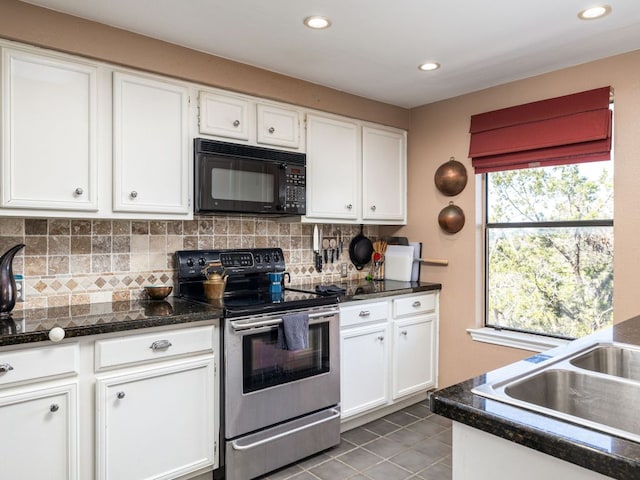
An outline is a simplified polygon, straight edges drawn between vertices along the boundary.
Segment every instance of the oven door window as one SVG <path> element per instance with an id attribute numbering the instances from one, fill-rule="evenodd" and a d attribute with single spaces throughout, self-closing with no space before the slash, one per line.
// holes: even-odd
<path id="1" fill-rule="evenodd" d="M 278 347 L 278 328 L 260 333 L 243 336 L 243 393 L 248 393 L 329 372 L 329 323 L 317 323 L 309 326 L 309 348 L 295 351 L 284 350 Z"/>

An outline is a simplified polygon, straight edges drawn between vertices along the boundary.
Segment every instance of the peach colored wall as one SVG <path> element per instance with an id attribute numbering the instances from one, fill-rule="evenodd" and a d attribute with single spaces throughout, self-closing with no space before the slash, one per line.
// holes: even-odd
<path id="1" fill-rule="evenodd" d="M 640 50 L 552 73 L 515 82 L 413 109 L 409 139 L 408 187 L 409 193 L 408 226 L 395 231 L 415 241 L 424 241 L 424 256 L 450 259 L 449 267 L 428 267 L 423 270 L 422 280 L 442 282 L 440 337 L 440 385 L 445 386 L 527 356 L 532 353 L 472 341 L 465 329 L 482 325 L 481 310 L 477 314 L 480 295 L 475 292 L 481 287 L 482 267 L 478 260 L 482 252 L 476 240 L 480 230 L 476 220 L 480 185 L 474 177 L 468 156 L 470 115 L 533 101 L 609 85 L 615 89 L 615 167 L 614 171 L 615 199 L 614 321 L 618 322 L 640 313 L 637 275 L 640 268 Z M 437 168 L 452 156 L 464 163 L 470 174 L 470 180 L 463 192 L 456 197 L 445 197 L 434 186 L 434 174 Z M 451 199 L 465 211 L 466 223 L 462 231 L 454 235 L 444 234 L 438 226 L 437 217 L 439 212 Z"/>
<path id="2" fill-rule="evenodd" d="M 0 37 L 53 49 L 178 78 L 194 82 L 267 98 L 406 129 L 409 123 L 409 110 L 367 99 L 325 87 L 192 50 L 119 29 L 23 3 L 16 0 L 1 0 L 0 5 Z"/>

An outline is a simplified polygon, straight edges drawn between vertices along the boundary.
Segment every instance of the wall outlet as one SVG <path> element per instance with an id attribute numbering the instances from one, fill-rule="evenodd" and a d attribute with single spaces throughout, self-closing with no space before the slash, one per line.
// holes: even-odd
<path id="1" fill-rule="evenodd" d="M 347 263 L 341 263 L 340 268 L 341 277 L 347 277 L 348 275 Z"/>
<path id="2" fill-rule="evenodd" d="M 25 300 L 25 290 L 24 279 L 23 275 L 14 275 L 14 279 L 16 284 L 16 302 L 24 302 Z"/>

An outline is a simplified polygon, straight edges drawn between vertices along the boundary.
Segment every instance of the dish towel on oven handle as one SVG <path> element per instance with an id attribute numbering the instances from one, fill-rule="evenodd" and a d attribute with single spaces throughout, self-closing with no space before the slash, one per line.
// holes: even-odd
<path id="1" fill-rule="evenodd" d="M 277 343 L 279 348 L 291 351 L 308 349 L 309 317 L 307 313 L 294 313 L 282 316 L 282 322 L 278 327 L 278 336 Z"/>

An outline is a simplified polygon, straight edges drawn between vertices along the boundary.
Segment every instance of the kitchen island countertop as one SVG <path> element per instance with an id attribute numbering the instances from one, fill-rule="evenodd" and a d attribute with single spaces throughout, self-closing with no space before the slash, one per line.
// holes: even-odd
<path id="1" fill-rule="evenodd" d="M 617 436 L 586 428 L 570 422 L 537 413 L 472 393 L 472 389 L 486 383 L 515 375 L 539 362 L 563 356 L 597 342 L 608 343 L 614 342 L 640 346 L 640 316 L 638 316 L 560 347 L 545 352 L 435 392 L 431 396 L 431 411 L 455 421 L 613 478 L 622 479 L 640 478 L 640 444 Z"/>

